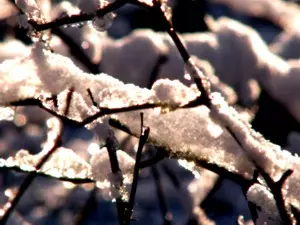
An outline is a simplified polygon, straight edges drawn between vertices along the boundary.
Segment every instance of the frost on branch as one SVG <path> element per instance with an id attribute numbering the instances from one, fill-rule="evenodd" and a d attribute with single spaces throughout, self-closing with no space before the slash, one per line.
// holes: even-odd
<path id="1" fill-rule="evenodd" d="M 120 196 L 126 197 L 126 193 L 125 186 L 119 188 L 121 180 L 124 185 L 132 183 L 132 177 L 133 169 L 135 164 L 135 160 L 125 152 L 121 150 L 117 150 L 116 154 L 119 164 L 121 170 L 116 173 L 112 173 L 108 152 L 106 148 L 102 148 L 101 150 L 93 155 L 90 161 L 92 169 L 92 176 L 96 181 L 97 187 L 101 189 L 103 194 L 113 198 L 116 198 Z"/>
<path id="2" fill-rule="evenodd" d="M 231 172 L 241 174 L 246 177 L 252 177 L 253 167 L 241 149 L 231 137 L 229 133 L 211 119 L 209 113 L 209 109 L 205 105 L 190 109 L 179 109 L 166 113 L 161 114 L 157 109 L 144 110 L 144 123 L 151 128 L 150 141 L 156 145 L 165 147 L 169 152 L 171 157 L 187 159 L 189 161 L 203 161 L 212 164 L 217 164 Z M 139 134 L 139 122 L 135 119 L 138 118 L 139 112 L 131 112 L 129 113 L 122 113 L 112 116 L 127 125 L 134 134 Z"/>
<path id="3" fill-rule="evenodd" d="M 212 97 L 212 116 L 215 116 L 221 123 L 221 124 L 229 129 L 248 157 L 257 167 L 262 169 L 274 182 L 280 181 L 288 170 L 292 170 L 293 172 L 285 181 L 280 188 L 287 211 L 290 211 L 290 205 L 299 210 L 300 206 L 299 197 L 299 180 L 300 176 L 299 171 L 300 160 L 299 157 L 291 155 L 287 150 L 283 150 L 278 146 L 266 140 L 258 133 L 251 129 L 250 125 L 245 121 L 242 120 L 234 109 L 228 106 L 222 97 L 215 93 Z M 267 210 L 272 211 L 269 207 Z"/>
<path id="4" fill-rule="evenodd" d="M 28 57 L 3 62 L 0 66 L 0 85 L 3 87 L 0 100 L 1 105 L 6 106 L 17 101 L 35 98 L 40 100 L 47 107 L 58 113 L 63 112 L 66 93 L 70 87 L 74 90 L 73 100 L 70 106 L 70 118 L 80 121 L 99 110 L 93 103 L 87 91 L 89 87 L 95 101 L 101 107 L 118 108 L 152 102 L 164 102 L 163 107 L 144 110 L 144 123 L 151 128 L 149 141 L 157 146 L 161 146 L 174 158 L 192 161 L 197 165 L 215 165 L 241 177 L 245 179 L 252 179 L 255 168 L 254 163 L 260 167 L 276 181 L 282 176 L 286 169 L 293 169 L 294 173 L 288 178 L 284 187 L 286 202 L 299 209 L 298 193 L 300 189 L 299 184 L 299 159 L 282 150 L 277 146 L 267 141 L 260 135 L 251 129 L 250 125 L 239 117 L 238 113 L 228 106 L 222 98 L 216 94 L 212 94 L 212 111 L 205 106 L 185 109 L 176 108 L 187 103 L 192 99 L 197 98 L 200 93 L 193 88 L 185 86 L 178 81 L 160 80 L 153 85 L 153 89 L 143 89 L 130 84 L 125 84 L 107 75 L 103 74 L 96 76 L 82 72 L 68 59 L 62 56 L 48 52 L 37 45 Z M 109 116 L 128 128 L 134 135 L 139 136 L 140 132 L 139 111 L 130 111 Z M 58 108 L 52 103 L 54 94 L 58 96 Z M 227 131 L 228 127 L 233 132 L 235 138 Z"/>
<path id="5" fill-rule="evenodd" d="M 201 160 L 224 167 L 231 171 L 246 177 L 251 176 L 253 168 L 244 153 L 231 137 L 229 133 L 212 120 L 209 109 L 203 106 L 191 109 L 181 109 L 164 114 L 160 113 L 174 109 L 174 103 L 181 105 L 185 104 L 194 98 L 198 97 L 198 92 L 175 81 L 159 81 L 154 85 L 152 90 L 142 89 L 130 84 L 126 85 L 115 79 L 103 74 L 96 76 L 85 73 L 79 69 L 68 59 L 59 55 L 48 52 L 37 45 L 32 51 L 31 55 L 26 58 L 6 61 L 0 65 L 0 84 L 3 88 L 0 100 L 0 104 L 5 106 L 11 103 L 30 98 L 40 99 L 45 106 L 60 113 L 64 110 L 65 92 L 70 88 L 74 88 L 73 100 L 70 106 L 70 118 L 80 121 L 98 110 L 92 104 L 87 88 L 93 93 L 95 101 L 102 107 L 116 108 L 152 102 L 162 101 L 169 104 L 170 109 L 166 108 L 162 110 L 158 108 L 146 110 L 144 115 L 145 123 L 151 127 L 150 139 L 157 143 L 170 149 L 172 155 L 179 158 L 189 156 L 191 160 Z M 113 116 L 122 123 L 130 127 L 135 134 L 139 134 L 140 125 L 136 118 L 140 118 L 138 112 L 129 112 Z M 52 101 L 46 100 L 54 95 L 58 95 L 58 109 L 53 106 Z M 212 150 L 219 154 L 211 154 Z"/>
<path id="6" fill-rule="evenodd" d="M 91 179 L 91 170 L 90 165 L 86 162 L 70 149 L 59 147 L 50 157 L 39 171 L 36 171 L 40 174 L 62 179 Z M 27 150 L 19 150 L 15 156 L 10 157 L 6 159 L 0 159 L 0 167 L 5 168 L 12 168 L 20 170 L 24 172 L 31 172 L 36 170 L 35 167 L 37 164 L 46 153 L 43 151 L 35 155 L 30 154 Z"/>
<path id="7" fill-rule="evenodd" d="M 104 182 L 107 178 L 112 176 L 112 174 L 109 162 L 109 158 L 106 147 L 103 149 L 93 155 L 90 162 L 91 162 L 92 170 L 92 175 L 99 183 Z M 130 183 L 132 178 L 131 174 L 133 171 L 134 164 L 135 162 L 133 158 L 123 151 L 118 149 L 117 153 L 117 157 L 120 164 L 121 165 L 119 165 L 124 177 L 124 182 L 128 184 Z"/>
<path id="8" fill-rule="evenodd" d="M 4 106 L 17 101 L 34 98 L 40 99 L 45 106 L 60 113 L 64 110 L 65 93 L 71 86 L 74 90 L 73 99 L 70 106 L 70 118 L 80 121 L 97 111 L 87 93 L 87 88 L 90 88 L 96 102 L 102 107 L 116 108 L 152 102 L 162 101 L 169 104 L 172 108 L 156 108 L 145 111 L 145 123 L 151 127 L 151 132 L 150 136 L 153 141 L 170 149 L 172 154 L 179 158 L 189 156 L 191 160 L 200 160 L 226 167 L 230 171 L 235 172 L 247 177 L 251 176 L 252 167 L 237 144 L 231 139 L 230 135 L 210 118 L 208 109 L 203 106 L 192 109 L 183 109 L 164 114 L 160 113 L 174 109 L 174 103 L 181 105 L 188 103 L 192 99 L 198 97 L 198 91 L 168 80 L 160 81 L 154 85 L 154 90 L 142 89 L 130 84 L 126 85 L 115 79 L 103 74 L 96 76 L 85 73 L 80 70 L 67 58 L 43 50 L 40 46 L 36 46 L 29 57 L 15 60 L 8 60 L 0 65 L 0 84 L 3 88 L 1 93 L 0 104 Z M 122 123 L 130 127 L 137 135 L 140 131 L 140 125 L 136 118 L 140 118 L 138 112 L 130 112 L 125 114 L 120 114 L 115 117 Z M 54 95 L 58 95 L 58 108 L 54 107 L 49 98 Z M 172 96 L 163 89 L 172 90 Z M 211 151 L 218 151 L 219 153 L 212 156 Z M 235 159 L 239 155 L 239 160 Z"/>
<path id="9" fill-rule="evenodd" d="M 81 120 L 94 112 L 92 107 L 86 107 L 92 103 L 87 91 L 90 88 L 95 101 L 102 107 L 107 107 L 114 108 L 123 107 L 136 104 L 135 105 L 158 100 L 151 91 L 144 89 L 140 89 L 131 84 L 125 85 L 121 82 L 104 74 L 97 76 L 85 73 L 76 67 L 69 59 L 59 55 L 51 53 L 45 50 L 39 44 L 33 48 L 31 53 L 28 57 L 5 61 L 0 66 L 0 75 L 1 77 L 0 84 L 3 90 L 0 100 L 0 105 L 5 105 L 12 102 L 23 100 L 30 98 L 34 98 L 42 100 L 48 106 L 53 106 L 52 101 L 46 101 L 54 95 L 58 95 L 58 103 L 63 103 L 58 105 L 58 111 L 62 112 L 65 106 L 63 104 L 65 101 L 66 91 L 70 88 L 74 88 L 74 93 L 73 97 L 77 100 L 71 102 L 71 119 Z"/>
<path id="10" fill-rule="evenodd" d="M 258 184 L 253 184 L 248 190 L 246 196 L 247 196 L 247 200 L 254 204 L 256 206 L 257 210 L 258 217 L 255 222 L 255 224 L 260 224 L 264 223 L 277 225 L 275 224 L 282 224 L 278 210 L 273 196 L 266 187 L 263 186 Z"/>

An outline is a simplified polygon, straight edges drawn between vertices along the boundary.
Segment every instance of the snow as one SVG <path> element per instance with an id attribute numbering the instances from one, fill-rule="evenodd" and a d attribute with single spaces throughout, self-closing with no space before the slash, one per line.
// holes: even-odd
<path id="1" fill-rule="evenodd" d="M 271 21 L 279 26 L 283 29 L 287 31 L 299 30 L 299 26 L 298 26 L 300 18 L 299 15 L 299 11 L 300 11 L 299 7 L 296 3 L 292 2 L 286 2 L 282 0 L 248 0 L 244 1 L 236 0 L 211 0 L 209 2 L 222 4 L 227 6 L 239 12 L 252 16 L 267 19 Z"/>
<path id="2" fill-rule="evenodd" d="M 10 39 L 0 43 L 0 62 L 1 62 L 8 59 L 12 59 L 16 57 L 19 57 L 28 55 L 30 52 L 30 48 L 24 45 L 21 41 Z"/>
<path id="3" fill-rule="evenodd" d="M 61 114 L 66 106 L 65 100 L 70 88 L 74 89 L 68 117 L 80 121 L 99 110 L 93 106 L 86 89 L 90 88 L 96 102 L 102 107 L 108 107 L 112 108 L 123 107 L 152 102 L 163 102 L 168 109 L 159 108 L 143 110 L 144 114 L 144 125 L 151 127 L 149 142 L 157 146 L 162 146 L 173 158 L 191 161 L 197 166 L 211 164 L 218 166 L 247 179 L 252 179 L 254 168 L 253 161 L 275 180 L 279 180 L 286 169 L 299 167 L 300 163 L 299 159 L 284 151 L 279 147 L 267 141 L 258 133 L 253 130 L 246 120 L 240 118 L 238 113 L 226 103 L 224 99 L 217 93 L 212 93 L 212 109 L 202 106 L 189 109 L 176 109 L 173 104 L 182 105 L 199 95 L 199 91 L 191 87 L 186 86 L 179 81 L 161 80 L 155 82 L 152 89 L 141 88 L 132 84 L 126 84 L 105 74 L 94 75 L 86 73 L 75 66 L 68 58 L 52 53 L 44 48 L 41 44 L 37 44 L 32 50 L 29 56 L 11 60 L 7 60 L 0 64 L 0 86 L 4 87 L 1 91 L 0 104 L 5 107 L 11 102 L 29 98 L 36 98 L 41 100 L 45 106 Z M 120 190 L 111 190 L 111 180 L 119 181 L 121 174 L 110 175 L 107 152 L 101 151 L 92 155 L 91 164 L 92 176 L 96 179 L 100 188 L 108 188 L 113 196 L 120 194 Z M 139 110 L 130 112 L 116 114 L 108 116 L 119 121 L 123 125 L 129 128 L 134 135 L 139 136 L 140 132 Z M 299 209 L 298 195 L 300 174 L 296 169 L 287 182 L 285 188 L 288 202 Z M 67 157 L 62 153 L 60 160 L 56 160 L 58 167 L 48 166 L 47 170 L 50 176 L 60 176 L 64 174 L 73 177 L 78 173 L 78 169 L 63 171 L 64 166 L 73 167 L 62 159 Z M 123 175 L 127 175 L 134 165 L 134 160 L 124 152 L 117 151 Z M 49 132 L 49 145 L 43 148 L 49 149 L 57 134 L 57 128 L 55 121 L 53 133 Z M 54 94 L 58 96 L 58 109 L 52 106 L 46 99 Z M 16 166 L 15 160 L 12 158 L 0 163 L 6 166 Z M 20 166 L 22 170 L 30 169 L 31 162 Z M 236 141 L 228 131 L 226 127 L 234 133 L 240 145 Z M 21 152 L 21 159 L 26 159 L 26 152 Z M 68 159 L 71 153 L 66 154 Z M 162 109 L 158 114 L 157 109 Z"/>
<path id="4" fill-rule="evenodd" d="M 254 204 L 255 204 L 256 208 L 259 208 L 258 212 L 258 218 L 254 222 L 257 224 L 267 224 L 278 225 L 282 224 L 275 200 L 274 200 L 273 196 L 266 187 L 263 186 L 258 184 L 253 184 L 248 190 L 246 196 L 247 196 L 247 200 Z"/>
<path id="5" fill-rule="evenodd" d="M 179 109 L 165 113 L 157 114 L 155 109 L 143 110 L 144 114 L 144 124 L 150 127 L 151 130 L 149 139 L 152 144 L 159 146 L 163 146 L 173 158 L 181 159 L 185 159 L 189 161 L 199 162 L 207 162 L 210 164 L 217 164 L 234 173 L 238 173 L 245 177 L 251 176 L 253 167 L 243 152 L 227 131 L 220 127 L 212 134 L 211 125 L 220 126 L 210 118 L 208 108 L 204 106 L 200 106 L 192 109 Z M 113 117 L 130 128 L 131 132 L 137 135 L 139 134 L 140 126 L 139 121 L 135 118 L 139 118 L 139 111 L 136 112 L 124 113 L 113 115 Z M 219 132 L 221 128 L 223 132 Z"/>
<path id="6" fill-rule="evenodd" d="M 35 0 L 15 0 L 16 5 L 27 15 L 28 19 L 39 20 L 40 18 L 40 10 Z"/>
<path id="7" fill-rule="evenodd" d="M 82 179 L 86 179 L 91 178 L 91 170 L 90 165 L 73 152 L 71 149 L 60 147 L 50 157 L 43 166 L 38 172 L 38 173 L 47 175 L 53 177 L 59 178 Z M 1 163 L 1 167 L 7 167 L 18 168 L 22 171 L 27 172 L 35 171 L 35 167 L 41 159 L 45 154 L 43 151 L 35 155 L 30 154 L 27 150 L 22 149 L 17 152 L 15 156 L 12 156 L 6 159 L 0 159 Z"/>
<path id="8" fill-rule="evenodd" d="M 247 121 L 243 121 L 235 110 L 227 104 L 223 98 L 217 93 L 212 93 L 212 107 L 211 111 L 213 116 L 224 126 L 229 128 L 234 134 L 248 156 L 250 160 L 254 162 L 275 180 L 279 179 L 284 171 L 289 168 L 288 164 L 279 163 L 277 158 L 281 153 L 280 146 L 277 146 L 266 140 L 258 133 L 251 129 L 251 128 Z"/>
<path id="9" fill-rule="evenodd" d="M 90 161 L 93 180 L 95 179 L 98 188 L 100 188 L 103 195 L 109 197 L 115 198 L 120 197 L 127 198 L 127 191 L 122 184 L 120 188 L 121 181 L 124 184 L 131 184 L 132 180 L 133 169 L 135 164 L 135 160 L 125 152 L 121 150 L 117 150 L 116 155 L 117 153 L 117 157 L 119 164 L 120 170 L 116 173 L 112 173 L 108 152 L 106 146 L 92 156 Z"/>
<path id="10" fill-rule="evenodd" d="M 12 108 L 8 107 L 0 107 L 0 121 L 6 120 L 10 120 L 9 121 L 14 119 L 14 116 L 15 112 Z"/>
<path id="11" fill-rule="evenodd" d="M 101 68 L 103 72 L 115 77 L 127 83 L 133 83 L 141 87 L 145 87 L 149 84 L 151 71 L 157 62 L 160 56 L 166 55 L 168 49 L 158 34 L 150 30 L 139 30 L 131 32 L 131 34 L 119 40 L 113 40 L 109 39 L 104 40 L 104 43 L 102 49 L 102 53 Z"/>
<path id="12" fill-rule="evenodd" d="M 103 182 L 108 179 L 108 177 L 112 176 L 112 173 L 108 153 L 106 148 L 101 148 L 100 151 L 93 155 L 90 161 L 91 166 L 92 170 L 92 175 L 95 180 L 99 182 Z M 131 183 L 131 179 L 135 162 L 135 160 L 125 152 L 121 150 L 117 150 L 117 156 L 119 163 L 120 168 L 124 177 L 128 178 L 124 180 L 125 184 L 129 184 Z"/>
<path id="13" fill-rule="evenodd" d="M 197 98 L 199 94 L 199 90 L 194 90 L 182 84 L 180 81 L 176 80 L 172 81 L 168 79 L 160 79 L 153 84 L 152 89 L 155 93 L 155 94 L 160 100 L 160 101 L 168 103 L 175 106 L 180 104 L 182 105 Z M 184 99 L 186 102 L 181 101 Z"/>

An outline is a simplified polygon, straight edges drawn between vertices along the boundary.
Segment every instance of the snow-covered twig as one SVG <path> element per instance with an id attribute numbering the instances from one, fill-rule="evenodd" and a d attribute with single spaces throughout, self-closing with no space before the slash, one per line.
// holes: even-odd
<path id="1" fill-rule="evenodd" d="M 56 150 L 60 145 L 61 143 L 62 130 L 62 126 L 61 122 L 54 118 L 50 121 L 48 121 L 50 131 L 49 131 L 48 135 L 48 139 L 46 144 L 44 150 L 46 153 L 40 160 L 36 166 L 35 164 L 35 169 L 37 170 L 41 169 L 41 168 L 48 159 Z M 5 225 L 7 222 L 11 214 L 17 205 L 23 195 L 32 182 L 36 176 L 36 172 L 34 171 L 28 174 L 25 179 L 22 183 L 17 193 L 14 197 L 11 202 L 6 203 L 6 204 L 2 210 L 2 216 L 0 220 L 0 224 L 1 224 Z"/>
<path id="2" fill-rule="evenodd" d="M 138 181 L 140 166 L 142 155 L 142 151 L 147 140 L 149 135 L 150 129 L 149 127 L 144 127 L 143 119 L 143 115 L 141 112 L 141 132 L 140 134 L 138 147 L 136 155 L 135 164 L 133 174 L 133 180 L 131 188 L 131 190 L 129 198 L 128 207 L 126 208 L 127 214 L 126 212 L 125 224 L 130 224 L 131 217 L 134 206 L 135 201 L 135 197 L 137 189 Z"/>

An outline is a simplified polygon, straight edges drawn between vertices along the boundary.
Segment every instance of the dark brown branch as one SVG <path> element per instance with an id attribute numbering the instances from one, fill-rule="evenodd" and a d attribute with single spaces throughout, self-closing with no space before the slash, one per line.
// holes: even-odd
<path id="1" fill-rule="evenodd" d="M 168 104 L 159 102 L 155 103 L 147 103 L 118 108 L 116 108 L 98 107 L 99 111 L 93 115 L 88 117 L 82 121 L 79 121 L 71 119 L 52 110 L 48 108 L 38 99 L 33 98 L 29 98 L 27 99 L 11 102 L 10 101 L 9 105 L 14 106 L 37 106 L 46 111 L 52 115 L 60 119 L 65 123 L 80 127 L 86 125 L 103 116 L 108 115 L 119 113 L 128 112 L 137 110 L 148 109 L 152 109 L 157 107 L 161 107 L 163 108 L 168 107 Z M 192 108 L 200 105 L 204 103 L 203 98 L 202 99 L 201 96 L 193 100 L 182 106 L 178 105 L 177 108 Z M 93 104 L 93 105 L 97 105 L 93 98 L 91 99 Z M 92 93 L 88 91 L 88 94 L 92 97 Z M 172 106 L 173 111 L 174 110 L 174 106 Z M 112 121 L 113 124 L 116 121 Z"/>
<path id="2" fill-rule="evenodd" d="M 56 19 L 56 20 L 46 23 L 38 23 L 37 21 L 31 20 L 28 21 L 36 31 L 41 31 L 49 29 L 56 28 L 60 26 L 62 26 L 70 24 L 74 24 L 92 20 L 95 16 L 101 17 L 108 13 L 112 12 L 120 8 L 127 3 L 129 3 L 125 0 L 117 0 L 110 4 L 100 9 L 99 9 L 94 13 L 87 14 L 82 12 L 81 14 L 68 16 L 61 17 Z"/>
<path id="3" fill-rule="evenodd" d="M 127 112 L 136 110 L 147 109 L 151 109 L 157 107 L 163 107 L 167 105 L 168 104 L 158 103 L 147 103 L 125 107 L 118 108 L 114 108 L 98 107 L 99 111 L 93 115 L 87 118 L 80 122 L 69 118 L 54 111 L 53 111 L 45 106 L 44 105 L 39 99 L 29 98 L 31 99 L 27 99 L 13 102 L 9 103 L 11 106 L 37 106 L 41 108 L 49 113 L 54 116 L 60 118 L 63 122 L 78 126 L 83 126 L 90 123 L 99 118 L 105 115 L 109 115 L 117 113 Z"/>
<path id="4" fill-rule="evenodd" d="M 279 181 L 275 182 L 271 177 L 271 176 L 264 171 L 256 162 L 256 161 L 251 158 L 248 159 L 251 160 L 251 161 L 255 166 L 259 174 L 263 177 L 266 182 L 266 183 L 270 189 L 276 203 L 277 208 L 283 224 L 289 225 L 293 224 L 290 213 L 288 211 L 285 204 L 284 197 L 282 193 L 282 190 L 284 183 L 289 176 L 293 173 L 293 170 L 289 169 L 283 173 L 283 174 Z M 243 149 L 242 145 L 238 139 L 233 131 L 228 127 L 226 127 L 226 128 L 232 136 L 241 147 Z"/>
<path id="5" fill-rule="evenodd" d="M 58 127 L 52 128 L 53 129 L 58 129 L 53 140 L 52 139 L 51 141 L 52 137 L 47 137 L 51 140 L 47 140 L 53 142 L 53 145 L 48 151 L 39 161 L 35 167 L 35 171 L 31 172 L 26 176 L 19 189 L 17 193 L 13 199 L 10 203 L 10 207 L 8 207 L 5 213 L 1 219 L 0 221 L 0 225 L 5 225 L 13 211 L 16 207 L 18 203 L 23 195 L 35 178 L 37 174 L 36 171 L 40 170 L 45 163 L 56 150 L 57 148 L 61 146 L 61 140 L 63 132 L 63 125 L 61 121 L 59 121 Z M 70 105 L 72 99 L 73 89 L 71 88 L 67 94 L 66 101 L 66 106 L 64 110 L 64 114 L 65 118 L 68 114 Z"/>
<path id="6" fill-rule="evenodd" d="M 195 66 L 197 65 L 192 65 L 190 61 L 189 61 L 191 57 L 187 50 L 184 46 L 180 38 L 175 30 L 172 25 L 165 16 L 164 12 L 161 9 L 161 1 L 159 0 L 153 0 L 154 5 L 153 7 L 153 11 L 155 15 L 159 18 L 169 35 L 172 39 L 180 54 L 183 60 L 186 64 L 188 64 L 193 67 L 193 72 L 196 74 L 191 74 L 191 75 L 201 94 L 198 101 L 203 103 L 207 106 L 210 107 L 211 102 L 210 98 L 210 94 L 208 89 L 204 83 L 205 82 L 203 79 L 205 75 L 204 74 L 200 74 L 201 70 Z"/>
<path id="7" fill-rule="evenodd" d="M 92 183 L 97 182 L 91 178 L 74 178 L 62 176 L 60 177 L 54 177 L 43 172 L 39 171 L 25 171 L 20 168 L 20 167 L 15 166 L 13 167 L 1 167 L 0 170 L 4 172 L 13 170 L 14 171 L 24 173 L 29 173 L 33 172 L 36 173 L 36 176 L 47 177 L 45 178 L 50 178 L 62 181 L 66 181 L 75 184 L 79 184 Z"/>
<path id="8" fill-rule="evenodd" d="M 280 216 L 283 223 L 283 224 L 287 225 L 291 225 L 293 224 L 291 216 L 286 207 L 285 202 L 285 198 L 283 195 L 282 190 L 284 183 L 289 176 L 294 172 L 288 168 L 287 172 L 286 170 L 280 179 L 279 181 L 275 182 L 273 180 L 265 171 L 256 165 L 259 172 L 262 176 L 266 182 L 272 193 L 276 203 L 278 210 Z"/>
<path id="9" fill-rule="evenodd" d="M 93 96 L 91 91 L 89 87 L 87 90 L 87 92 L 88 94 L 92 102 L 92 103 L 95 107 L 99 107 Z"/>

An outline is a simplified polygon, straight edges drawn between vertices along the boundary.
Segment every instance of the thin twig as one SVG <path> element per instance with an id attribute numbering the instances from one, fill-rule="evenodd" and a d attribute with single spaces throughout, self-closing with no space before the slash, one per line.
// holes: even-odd
<path id="1" fill-rule="evenodd" d="M 129 2 L 125 0 L 118 0 L 111 3 L 104 7 L 99 9 L 94 13 L 85 13 L 83 12 L 79 14 L 69 16 L 67 15 L 56 19 L 56 20 L 46 23 L 40 23 L 34 20 L 30 20 L 28 21 L 36 31 L 41 31 L 49 29 L 56 28 L 60 26 L 62 26 L 70 24 L 74 24 L 92 20 L 95 17 L 101 17 L 120 8 L 127 3 Z"/>
<path id="2" fill-rule="evenodd" d="M 285 202 L 285 198 L 283 195 L 282 190 L 284 183 L 289 176 L 293 173 L 293 170 L 289 170 L 291 169 L 286 170 L 282 176 L 279 181 L 275 182 L 270 176 L 270 175 L 265 172 L 262 168 L 258 167 L 257 168 L 258 170 L 266 182 L 272 193 L 278 209 L 279 214 L 284 225 L 291 225 L 293 224 L 291 216 L 286 207 Z"/>
<path id="3" fill-rule="evenodd" d="M 251 158 L 249 158 L 255 166 L 260 175 L 263 177 L 271 192 L 274 198 L 280 216 L 283 223 L 287 225 L 291 225 L 293 224 L 291 216 L 286 207 L 283 194 L 282 195 L 282 190 L 284 183 L 289 176 L 293 173 L 293 170 L 289 169 L 285 171 L 279 181 L 275 182 L 271 177 L 271 176 L 264 171 L 256 162 L 256 161 Z M 233 131 L 228 127 L 226 127 L 227 129 L 238 144 L 243 148 L 242 145 L 238 139 Z"/>
<path id="4" fill-rule="evenodd" d="M 34 171 L 36 174 L 36 176 L 47 177 L 45 178 L 50 178 L 62 181 L 66 181 L 75 184 L 81 184 L 92 183 L 97 182 L 92 178 L 75 178 L 63 176 L 59 177 L 50 175 L 51 174 L 47 174 L 41 171 Z M 14 167 L 0 167 L 0 170 L 1 172 L 15 170 L 13 171 L 20 172 L 27 174 L 33 172 L 33 171 L 22 170 L 21 168 L 17 166 L 12 166 Z"/>
<path id="5" fill-rule="evenodd" d="M 93 96 L 92 92 L 91 92 L 90 88 L 87 88 L 87 92 L 92 102 L 92 103 L 95 107 L 99 107 Z"/>
<path id="6" fill-rule="evenodd" d="M 118 184 L 113 184 L 113 188 L 116 188 L 119 192 L 123 184 L 123 177 L 119 164 L 116 151 L 117 151 L 116 145 L 117 143 L 113 133 L 113 131 L 108 131 L 110 132 L 106 140 L 106 145 L 108 152 L 111 168 L 112 173 L 117 176 L 119 174 L 121 179 L 120 180 Z M 121 196 L 118 196 L 116 199 L 116 204 L 118 216 L 119 224 L 122 225 L 125 220 L 124 221 L 125 211 L 125 202 L 123 201 Z"/>
<path id="7" fill-rule="evenodd" d="M 1 219 L 0 221 L 0 225 L 5 225 L 13 211 L 16 207 L 21 198 L 24 194 L 25 192 L 33 181 L 37 174 L 36 170 L 37 171 L 40 170 L 45 163 L 61 144 L 61 139 L 63 131 L 63 125 L 61 121 L 59 121 L 58 127 L 55 128 L 58 129 L 56 134 L 52 141 L 53 143 L 52 147 L 48 150 L 48 151 L 40 160 L 35 167 L 35 171 L 31 172 L 26 176 L 19 189 L 13 200 L 10 202 L 10 206 L 6 209 L 5 213 Z M 72 97 L 73 91 L 73 89 L 70 89 L 67 95 L 66 100 L 66 106 L 64 110 L 64 115 L 67 116 L 69 109 Z"/>
<path id="8" fill-rule="evenodd" d="M 30 98 L 26 99 L 12 102 L 8 103 L 12 106 L 37 106 L 42 109 L 46 111 L 52 115 L 62 120 L 64 123 L 69 124 L 80 127 L 84 126 L 94 121 L 103 116 L 108 115 L 119 113 L 134 111 L 136 110 L 149 109 L 158 108 L 156 107 L 164 108 L 169 106 L 168 104 L 160 102 L 152 103 L 147 103 L 135 105 L 128 106 L 117 108 L 98 107 L 99 112 L 98 112 L 93 115 L 86 118 L 82 121 L 73 120 L 45 106 L 41 100 L 33 98 Z M 179 105 L 176 107 L 170 105 L 171 108 L 172 106 L 172 110 L 183 108 L 192 108 L 201 105 L 203 102 L 200 97 L 195 99 L 190 101 L 183 105 Z M 97 104 L 94 101 L 93 104 Z"/>
<path id="9" fill-rule="evenodd" d="M 31 172 L 26 176 L 13 200 L 10 203 L 11 206 L 9 207 L 3 216 L 0 221 L 0 225 L 5 225 L 7 222 L 10 216 L 17 205 L 19 201 L 24 194 L 25 192 L 33 181 L 37 174 L 37 173 L 38 172 L 34 171 L 32 172 Z M 61 144 L 61 140 L 62 130 L 61 128 L 59 135 L 58 133 L 55 139 L 52 147 L 47 153 L 39 162 L 34 169 L 39 170 L 49 158 Z"/>
<path id="10" fill-rule="evenodd" d="M 130 224 L 131 217 L 135 201 L 135 197 L 137 189 L 139 174 L 141 158 L 142 158 L 142 151 L 145 144 L 149 136 L 150 130 L 150 128 L 148 127 L 144 127 L 143 122 L 143 113 L 141 113 L 141 132 L 140 134 L 138 148 L 136 156 L 134 171 L 133 176 L 133 180 L 132 184 L 131 189 L 128 206 L 127 209 L 127 216 L 125 224 L 128 225 Z"/>

